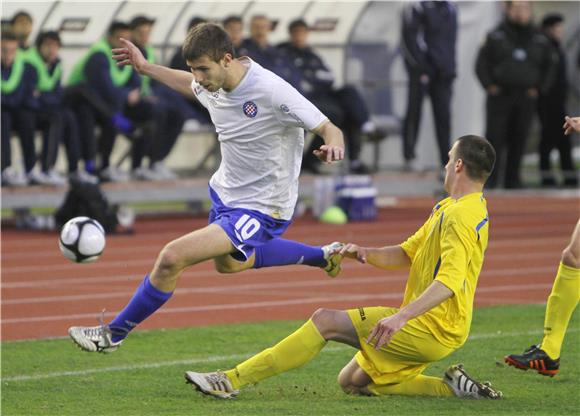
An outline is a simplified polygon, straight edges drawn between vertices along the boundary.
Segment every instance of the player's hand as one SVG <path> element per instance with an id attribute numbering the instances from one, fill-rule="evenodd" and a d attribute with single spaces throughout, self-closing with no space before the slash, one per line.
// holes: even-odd
<path id="1" fill-rule="evenodd" d="M 344 159 L 344 148 L 339 146 L 333 145 L 323 145 L 318 149 L 313 151 L 313 154 L 320 160 L 327 163 L 331 163 L 335 161 L 339 161 Z"/>
<path id="2" fill-rule="evenodd" d="M 565 122 L 563 126 L 565 130 L 565 135 L 568 135 L 575 131 L 576 132 L 580 132 L 580 117 L 572 117 L 566 116 L 565 118 Z"/>
<path id="3" fill-rule="evenodd" d="M 347 243 L 338 252 L 344 257 L 355 259 L 362 263 L 366 263 L 367 259 L 367 249 L 351 243 Z"/>
<path id="4" fill-rule="evenodd" d="M 372 331 L 367 340 L 367 344 L 374 345 L 375 350 L 379 350 L 383 346 L 388 344 L 396 333 L 406 324 L 406 320 L 398 314 L 394 314 L 394 315 L 381 319 L 375 326 Z"/>
<path id="5" fill-rule="evenodd" d="M 118 48 L 112 49 L 112 58 L 117 62 L 117 66 L 122 67 L 126 65 L 132 65 L 137 72 L 141 74 L 146 64 L 147 66 L 147 61 L 139 49 L 131 42 L 121 37 L 120 40 L 125 46 L 122 48 Z"/>

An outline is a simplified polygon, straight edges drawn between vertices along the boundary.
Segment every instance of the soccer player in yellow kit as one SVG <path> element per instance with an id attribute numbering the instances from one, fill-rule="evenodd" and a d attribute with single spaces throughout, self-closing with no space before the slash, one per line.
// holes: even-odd
<path id="1" fill-rule="evenodd" d="M 504 360 L 507 364 L 523 370 L 534 369 L 540 374 L 553 377 L 558 373 L 560 364 L 560 354 L 567 327 L 573 313 L 577 306 L 580 299 L 580 221 L 579 219 L 572 234 L 570 243 L 563 251 L 559 267 L 546 308 L 544 326 L 544 336 L 540 345 L 533 345 L 520 355 L 514 354 L 506 356 Z M 580 117 L 566 117 L 563 127 L 566 135 L 576 132 L 580 132 Z"/>
<path id="2" fill-rule="evenodd" d="M 374 395 L 412 395 L 451 396 L 498 399 L 503 395 L 486 383 L 480 383 L 471 378 L 460 365 L 451 366 L 441 378 L 421 375 L 428 365 L 442 359 L 463 345 L 468 336 L 471 321 L 474 295 L 488 241 L 488 214 L 482 190 L 495 162 L 495 150 L 483 137 L 471 135 L 460 137 L 449 152 L 444 185 L 449 197 L 436 204 L 429 218 L 417 232 L 400 245 L 372 248 L 361 247 L 355 244 L 346 244 L 340 251 L 344 256 L 385 269 L 411 268 L 401 308 L 367 307 L 343 311 L 326 309 L 318 309 L 303 326 L 273 347 L 267 349 L 225 372 L 201 373 L 189 371 L 185 373 L 186 380 L 202 393 L 221 398 L 235 397 L 241 388 L 305 364 L 320 352 L 329 340 L 345 343 L 360 350 L 340 372 L 338 381 L 344 391 L 351 394 Z"/>

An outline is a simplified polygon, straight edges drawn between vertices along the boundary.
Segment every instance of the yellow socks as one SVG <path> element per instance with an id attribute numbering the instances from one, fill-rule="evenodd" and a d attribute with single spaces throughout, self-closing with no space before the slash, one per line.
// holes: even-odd
<path id="1" fill-rule="evenodd" d="M 577 305 L 580 298 L 580 270 L 561 263 L 547 303 L 544 327 L 544 337 L 540 348 L 548 354 L 551 359 L 559 359 L 561 348 L 567 327 L 572 314 Z"/>
<path id="2" fill-rule="evenodd" d="M 306 363 L 318 354 L 325 345 L 326 341 L 321 335 L 312 320 L 308 320 L 303 326 L 274 346 L 263 351 L 245 361 L 234 368 L 224 372 L 230 380 L 234 389 L 238 389 L 248 384 L 253 384 L 270 377 L 298 367 Z"/>
<path id="3" fill-rule="evenodd" d="M 440 378 L 419 375 L 411 379 L 398 384 L 382 385 L 378 385 L 373 383 L 369 384 L 368 389 L 370 391 L 376 395 L 409 395 L 432 396 L 437 396 L 442 397 L 455 395 L 452 389 Z"/>

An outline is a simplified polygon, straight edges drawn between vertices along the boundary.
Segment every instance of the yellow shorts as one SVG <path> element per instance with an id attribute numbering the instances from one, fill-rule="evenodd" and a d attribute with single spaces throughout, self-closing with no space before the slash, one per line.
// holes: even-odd
<path id="1" fill-rule="evenodd" d="M 378 321 L 397 312 L 398 308 L 376 307 L 365 307 L 347 311 L 357 333 L 361 347 L 361 349 L 355 356 L 357 363 L 372 379 L 375 384 L 393 384 L 402 382 L 421 374 L 429 364 L 441 360 L 455 350 L 444 346 L 437 341 L 424 325 L 414 320 L 409 321 L 400 331 L 396 333 L 390 342 L 378 351 L 366 342 L 368 337 Z"/>

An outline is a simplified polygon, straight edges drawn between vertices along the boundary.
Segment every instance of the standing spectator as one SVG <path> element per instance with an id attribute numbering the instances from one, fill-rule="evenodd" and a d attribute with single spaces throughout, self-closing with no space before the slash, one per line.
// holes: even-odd
<path id="1" fill-rule="evenodd" d="M 572 159 L 572 148 L 570 138 L 565 136 L 561 127 L 562 121 L 567 113 L 565 107 L 567 97 L 568 83 L 566 57 L 561 45 L 564 29 L 564 18 L 561 14 L 556 13 L 546 15 L 542 22 L 542 30 L 552 45 L 558 59 L 555 81 L 549 89 L 538 96 L 538 111 L 541 124 L 541 139 L 539 147 L 541 179 L 542 186 L 551 187 L 556 185 L 556 180 L 551 169 L 550 154 L 554 148 L 558 149 L 560 160 L 560 165 L 564 179 L 564 186 L 576 187 L 578 183 L 577 176 Z"/>
<path id="2" fill-rule="evenodd" d="M 1 169 L 2 185 L 13 186 L 24 186 L 29 183 L 44 183 L 44 177 L 33 169 L 36 162 L 36 157 L 34 145 L 34 125 L 29 122 L 36 105 L 36 101 L 33 96 L 33 91 L 37 81 L 35 69 L 26 62 L 25 52 L 18 48 L 18 38 L 13 32 L 3 32 L 1 40 L 1 142 L 2 146 L 1 157 Z M 24 161 L 24 172 L 18 171 L 12 168 L 11 139 L 11 133 L 14 129 L 18 132 Z"/>
<path id="3" fill-rule="evenodd" d="M 538 94 L 547 92 L 552 82 L 555 68 L 554 54 L 547 38 L 541 34 L 533 24 L 531 6 L 528 1 L 507 1 L 505 5 L 505 20 L 489 33 L 479 52 L 476 63 L 476 73 L 482 85 L 487 92 L 486 117 L 486 136 L 495 148 L 497 153 L 498 167 L 492 174 L 488 182 L 490 188 L 502 185 L 502 164 L 505 165 L 504 186 L 509 189 L 521 188 L 520 166 L 530 128 L 530 116 L 535 113 Z"/>
<path id="4" fill-rule="evenodd" d="M 182 130 L 185 119 L 180 110 L 160 92 L 168 88 L 146 76 L 141 76 L 141 90 L 142 98 L 139 105 L 132 107 L 128 114 L 133 121 L 148 124 L 150 128 L 144 130 L 144 136 L 133 144 L 133 172 L 137 179 L 153 180 L 170 179 L 175 179 L 176 175 L 162 163 L 174 146 Z M 131 39 L 150 63 L 155 63 L 155 55 L 154 50 L 149 41 L 154 20 L 143 16 L 137 16 L 130 22 L 131 32 Z M 149 156 L 149 168 L 141 167 L 141 161 L 145 155 Z M 152 115 L 152 119 L 148 121 L 146 117 Z"/>
<path id="5" fill-rule="evenodd" d="M 18 37 L 19 48 L 25 51 L 29 49 L 29 44 L 28 40 L 33 28 L 33 21 L 32 17 L 28 12 L 24 11 L 19 11 L 14 14 L 11 20 L 11 31 Z"/>
<path id="6" fill-rule="evenodd" d="M 272 25 L 270 19 L 264 15 L 256 15 L 252 17 L 250 24 L 250 38 L 244 39 L 236 52 L 239 56 L 248 56 L 262 66 L 267 69 L 273 72 L 288 82 L 297 89 L 300 89 L 300 78 L 298 72 L 288 59 L 281 54 L 277 48 L 270 44 L 268 39 Z"/>
<path id="7" fill-rule="evenodd" d="M 308 44 L 309 29 L 305 21 L 299 19 L 291 22 L 288 28 L 290 40 L 279 45 L 278 49 L 300 73 L 300 92 L 305 96 L 324 113 L 343 131 L 346 137 L 347 153 L 350 161 L 349 170 L 353 173 L 368 173 L 369 169 L 359 160 L 362 134 L 375 134 L 375 125 L 370 121 L 367 107 L 359 92 L 352 86 L 347 85 L 339 89 L 334 88 L 334 75 L 322 59 L 313 50 Z M 313 152 L 323 144 L 321 137 L 316 137 L 311 143 L 304 156 L 303 163 L 303 168 L 317 174 L 319 164 Z"/>
<path id="8" fill-rule="evenodd" d="M 228 34 L 232 42 L 235 52 L 239 48 L 243 40 L 243 22 L 240 16 L 235 15 L 231 15 L 223 20 L 223 25 L 224 29 Z"/>
<path id="9" fill-rule="evenodd" d="M 416 155 L 415 151 L 421 118 L 423 98 L 426 92 L 430 96 L 434 118 L 441 168 L 445 166 L 450 145 L 450 130 L 452 86 L 456 71 L 457 9 L 452 3 L 445 1 L 423 1 L 408 5 L 403 12 L 401 47 L 409 80 L 407 108 L 403 129 L 403 153 L 406 168 L 412 169 Z"/>
<path id="10" fill-rule="evenodd" d="M 131 34 L 129 26 L 125 23 L 116 21 L 111 24 L 107 32 L 107 37 L 94 44 L 87 53 L 74 67 L 70 80 L 70 85 L 81 91 L 79 99 L 75 106 L 76 114 L 83 143 L 83 155 L 87 171 L 92 172 L 95 168 L 95 161 L 97 154 L 97 141 L 95 137 L 95 126 L 98 122 L 101 130 L 98 142 L 100 160 L 100 178 L 104 181 L 123 181 L 127 179 L 127 175 L 110 165 L 110 159 L 117 134 L 117 130 L 127 134 L 131 133 L 133 127 L 131 121 L 122 113 L 126 106 L 130 107 L 138 104 L 141 98 L 140 89 L 140 82 L 137 74 L 130 67 L 118 68 L 111 56 L 111 49 L 122 46 L 120 38 L 129 39 Z"/>

